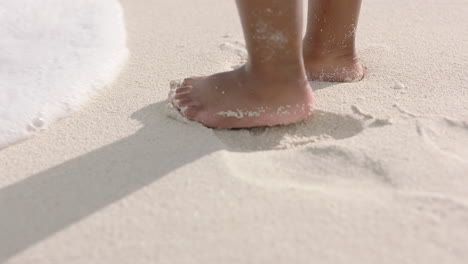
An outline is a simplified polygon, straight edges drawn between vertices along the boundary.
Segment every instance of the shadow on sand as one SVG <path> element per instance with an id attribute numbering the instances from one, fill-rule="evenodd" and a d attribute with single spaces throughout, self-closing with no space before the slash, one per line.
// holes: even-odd
<path id="1" fill-rule="evenodd" d="M 162 102 L 143 108 L 131 116 L 145 124 L 138 132 L 131 136 L 42 172 L 31 176 L 24 180 L 0 190 L 0 264 L 20 252 L 51 235 L 117 201 L 164 176 L 173 170 L 216 150 L 212 148 L 213 144 L 207 144 L 203 137 L 196 140 L 188 136 L 191 133 L 181 133 L 174 138 L 174 131 L 195 129 L 199 130 L 204 128 L 188 126 L 177 122 L 169 122 L 164 113 L 165 102 Z M 212 133 L 205 133 L 208 139 L 212 137 Z M 188 145 L 192 151 L 185 151 Z"/>
<path id="2" fill-rule="evenodd" d="M 244 133 L 243 139 L 230 143 L 233 131 L 213 131 L 200 126 L 191 126 L 166 118 L 164 109 L 166 102 L 160 102 L 141 109 L 131 116 L 145 125 L 133 135 L 42 172 L 0 190 L 0 263 L 5 261 L 53 234 L 81 220 L 107 206 L 158 180 L 174 170 L 218 150 L 238 151 L 240 145 L 254 145 L 261 139 L 262 129 Z M 363 130 L 359 122 L 347 116 L 339 116 L 332 113 L 322 112 L 315 118 L 310 118 L 301 125 L 302 129 L 291 129 L 287 127 L 269 128 L 269 142 L 262 144 L 273 150 L 285 135 L 291 134 L 299 136 L 320 136 L 326 132 L 337 140 L 353 136 Z M 255 150 L 248 147 L 241 152 Z M 325 124 L 330 124 L 327 129 L 321 128 Z M 206 129 L 206 133 L 199 133 L 201 129 Z M 196 134 L 197 138 L 193 138 L 192 134 Z M 182 130 L 186 133 L 176 133 Z"/>

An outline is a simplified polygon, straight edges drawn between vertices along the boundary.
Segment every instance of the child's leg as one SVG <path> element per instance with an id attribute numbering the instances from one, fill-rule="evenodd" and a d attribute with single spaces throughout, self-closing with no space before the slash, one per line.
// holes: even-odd
<path id="1" fill-rule="evenodd" d="M 333 81 L 341 82 L 346 81 L 356 81 L 361 80 L 364 74 L 364 70 L 357 57 L 355 47 L 355 36 L 361 4 L 361 0 L 309 0 L 309 10 L 307 31 L 304 42 L 304 58 L 307 74 L 309 78 L 314 80 Z"/>
<path id="2" fill-rule="evenodd" d="M 219 73 L 211 76 L 186 79 L 182 88 L 177 89 L 172 96 L 173 103 L 187 118 L 200 122 L 208 127 L 225 128 L 239 128 L 270 125 L 286 124 L 300 121 L 308 116 L 312 102 L 312 91 L 308 83 L 305 72 L 302 53 L 302 0 L 237 0 L 238 6 L 249 56 L 248 64 L 234 71 Z"/>

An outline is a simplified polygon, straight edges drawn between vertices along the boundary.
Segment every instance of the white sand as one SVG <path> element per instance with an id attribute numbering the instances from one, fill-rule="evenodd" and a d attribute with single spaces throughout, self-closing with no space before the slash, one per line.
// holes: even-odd
<path id="1" fill-rule="evenodd" d="M 170 80 L 197 74 L 207 74 L 231 68 L 245 58 L 241 43 L 242 35 L 233 1 L 205 0 L 194 1 L 180 0 L 123 0 L 129 38 L 130 59 L 127 66 L 111 88 L 106 89 L 80 112 L 55 124 L 47 131 L 29 140 L 2 150 L 0 156 L 0 262 L 15 263 L 357 263 L 468 263 L 468 52 L 468 1 L 424 0 L 365 1 L 359 32 L 359 47 L 362 58 L 369 71 L 366 79 L 360 83 L 342 84 L 314 83 L 318 111 L 314 118 L 293 126 L 239 131 L 216 131 L 166 118 L 164 101 Z"/>

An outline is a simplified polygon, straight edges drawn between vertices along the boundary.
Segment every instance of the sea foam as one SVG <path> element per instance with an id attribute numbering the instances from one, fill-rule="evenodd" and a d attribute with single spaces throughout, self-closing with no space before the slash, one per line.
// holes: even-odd
<path id="1" fill-rule="evenodd" d="M 97 90 L 112 81 L 127 57 L 126 37 L 122 10 L 118 0 L 3 0 L 0 3 L 0 148 L 17 141 L 45 128 L 51 123 L 76 109 L 90 98 Z"/>

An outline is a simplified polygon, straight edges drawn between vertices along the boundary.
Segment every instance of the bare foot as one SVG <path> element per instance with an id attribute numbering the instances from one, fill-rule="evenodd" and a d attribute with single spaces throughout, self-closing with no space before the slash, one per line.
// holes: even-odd
<path id="1" fill-rule="evenodd" d="M 356 34 L 358 21 L 362 0 L 310 0 L 307 26 L 307 30 L 303 44 L 303 56 L 307 75 L 310 80 L 315 80 L 335 82 L 351 82 L 361 80 L 364 76 L 364 69 L 357 57 L 356 52 Z"/>
<path id="2" fill-rule="evenodd" d="M 185 79 L 182 87 L 175 89 L 170 95 L 173 105 L 185 116 L 191 120 L 197 121 L 210 128 L 248 128 L 252 127 L 282 125 L 298 122 L 306 118 L 311 112 L 311 106 L 313 102 L 312 90 L 305 76 L 298 78 L 292 78 L 280 81 L 268 78 L 261 78 L 247 71 L 244 66 L 233 71 L 220 73 L 205 77 L 197 77 Z"/>
<path id="3" fill-rule="evenodd" d="M 330 53 L 326 54 L 308 53 L 304 58 L 305 69 L 309 80 L 313 80 L 331 82 L 354 82 L 362 80 L 364 76 L 364 68 L 355 54 L 334 54 Z"/>

